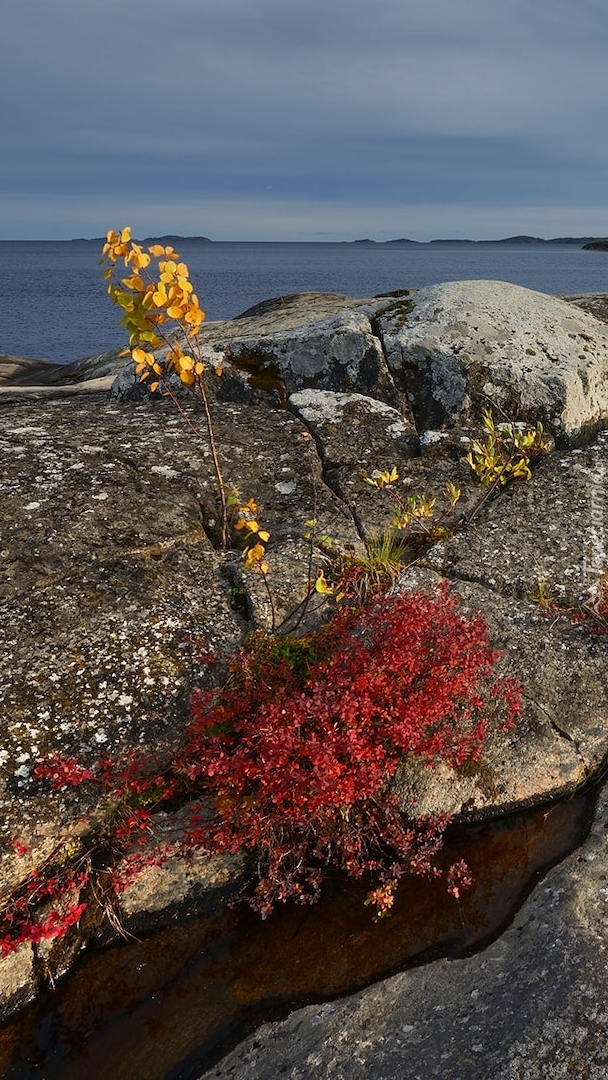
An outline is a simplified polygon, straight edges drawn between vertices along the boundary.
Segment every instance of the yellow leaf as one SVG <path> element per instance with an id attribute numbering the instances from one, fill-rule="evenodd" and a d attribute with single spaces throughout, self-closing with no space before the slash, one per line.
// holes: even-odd
<path id="1" fill-rule="evenodd" d="M 179 377 L 183 384 L 189 385 L 193 385 L 196 381 L 195 377 L 193 373 L 189 371 L 181 371 Z"/>
<path id="2" fill-rule="evenodd" d="M 269 541 L 270 537 L 270 533 L 264 530 L 259 530 L 258 535 L 259 539 L 265 543 Z"/>
<path id="3" fill-rule="evenodd" d="M 260 544 L 256 544 L 244 553 L 244 564 L 246 568 L 250 568 L 264 557 L 265 552 L 263 546 Z"/>
<path id="4" fill-rule="evenodd" d="M 158 258 L 165 254 L 165 250 L 163 246 L 158 244 L 154 244 L 156 245 L 151 245 L 148 249 L 151 254 L 156 258 Z"/>
<path id="5" fill-rule="evenodd" d="M 221 377 L 223 373 L 223 367 L 219 366 L 215 368 L 215 372 L 216 376 Z"/>
<path id="6" fill-rule="evenodd" d="M 195 366 L 194 360 L 189 356 L 182 355 L 179 359 L 179 365 L 182 370 L 192 372 Z"/>
<path id="7" fill-rule="evenodd" d="M 122 229 L 120 236 L 120 240 L 121 244 L 126 244 L 130 242 L 131 236 L 131 231 L 130 227 L 126 227 Z"/>
<path id="8" fill-rule="evenodd" d="M 177 305 L 173 305 L 167 308 L 167 313 L 170 318 L 177 319 L 181 319 L 183 312 L 183 308 Z"/>
<path id="9" fill-rule="evenodd" d="M 129 288 L 135 291 L 140 291 L 144 289 L 144 284 L 143 280 L 140 276 L 136 274 L 132 274 L 129 278 L 123 279 L 123 283 Z"/>
<path id="10" fill-rule="evenodd" d="M 133 350 L 131 354 L 134 361 L 138 364 L 145 363 L 147 356 L 144 350 L 138 347 Z"/>
<path id="11" fill-rule="evenodd" d="M 206 314 L 197 308 L 189 308 L 184 317 L 184 321 L 190 325 L 195 326 L 199 326 L 203 321 Z"/>
<path id="12" fill-rule="evenodd" d="M 325 578 L 323 570 L 320 570 L 315 583 L 315 590 L 321 594 L 331 594 L 334 592 L 334 588 Z"/>
<path id="13" fill-rule="evenodd" d="M 197 362 L 194 369 L 196 374 L 199 375 L 203 373 L 205 369 L 203 363 L 199 361 L 200 362 Z"/>

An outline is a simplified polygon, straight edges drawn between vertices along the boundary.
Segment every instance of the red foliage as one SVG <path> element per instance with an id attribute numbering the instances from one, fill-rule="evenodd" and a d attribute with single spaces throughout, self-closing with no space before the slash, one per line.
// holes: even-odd
<path id="1" fill-rule="evenodd" d="M 87 906 L 86 902 L 78 902 L 81 891 L 89 880 L 88 870 L 77 870 L 67 867 L 57 873 L 46 876 L 35 869 L 30 872 L 16 894 L 12 895 L 0 918 L 0 929 L 5 931 L 4 936 L 0 937 L 0 957 L 8 955 L 25 943 L 36 944 L 42 941 L 62 937 L 70 927 L 77 923 Z M 43 919 L 39 919 L 39 907 L 50 900 L 57 902 L 57 908 L 52 908 Z"/>
<path id="2" fill-rule="evenodd" d="M 9 842 L 15 853 L 18 857 L 22 857 L 30 852 L 30 847 L 22 842 L 16 838 L 9 838 Z"/>
<path id="3" fill-rule="evenodd" d="M 116 893 L 123 891 L 148 867 L 161 865 L 172 855 L 172 845 L 147 846 L 152 833 L 152 812 L 177 796 L 181 802 L 202 796 L 182 837 L 181 852 L 255 853 L 259 878 L 251 903 L 265 917 L 279 900 L 313 901 L 331 869 L 370 879 L 368 901 L 380 915 L 390 909 L 398 882 L 405 873 L 441 876 L 435 862 L 449 818 L 447 814 L 407 820 L 390 789 L 399 766 L 412 754 L 431 766 L 440 759 L 452 767 L 478 757 L 490 726 L 510 727 L 521 708 L 518 688 L 513 680 L 492 675 L 498 654 L 490 648 L 482 615 L 466 618 L 457 612 L 457 600 L 445 586 L 434 594 L 406 593 L 339 610 L 327 625 L 302 637 L 255 634 L 230 663 L 230 678 L 221 691 L 196 691 L 192 705 L 192 720 L 184 746 L 172 760 L 157 761 L 134 753 L 120 764 L 104 756 L 92 769 L 56 755 L 36 767 L 35 775 L 58 789 L 91 781 L 108 794 L 113 811 L 105 830 L 74 868 L 52 858 L 7 894 L 0 922 L 0 956 L 13 951 L 22 943 L 61 937 L 79 918 L 87 903 L 77 901 L 95 872 L 92 857 L 99 848 Z M 470 883 L 467 867 L 460 861 L 442 873 L 453 896 Z M 58 902 L 43 920 L 38 916 L 41 903 Z M 13 839 L 13 850 L 24 855 L 26 847 Z M 202 809 L 211 797 L 211 817 Z"/>
<path id="4" fill-rule="evenodd" d="M 456 599 L 443 587 L 435 595 L 408 593 L 377 599 L 363 609 L 341 610 L 326 628 L 298 641 L 279 638 L 256 640 L 236 657 L 232 681 L 216 696 L 200 690 L 193 699 L 193 725 L 180 765 L 191 780 L 204 779 L 213 796 L 216 818 L 206 831 L 208 850 L 233 852 L 258 849 L 266 863 L 252 903 L 265 915 L 278 899 L 315 899 L 327 866 L 340 867 L 356 877 L 371 871 L 381 883 L 380 908 L 385 910 L 390 891 L 404 872 L 434 873 L 432 860 L 441 843 L 447 817 L 404 821 L 390 797 L 388 783 L 408 754 L 455 766 L 478 756 L 491 723 L 510 727 L 521 706 L 514 681 L 491 679 L 498 654 L 490 649 L 482 615 L 468 619 L 456 612 Z"/>
<path id="5" fill-rule="evenodd" d="M 54 789 L 60 790 L 65 787 L 72 786 L 78 786 L 87 780 L 93 779 L 94 773 L 89 769 L 80 765 L 77 759 L 73 757 L 63 757 L 56 753 L 34 767 L 33 776 L 38 779 L 48 779 Z"/>

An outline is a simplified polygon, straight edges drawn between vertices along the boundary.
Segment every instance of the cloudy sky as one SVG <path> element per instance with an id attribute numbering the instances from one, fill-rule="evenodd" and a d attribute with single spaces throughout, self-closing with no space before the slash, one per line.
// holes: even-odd
<path id="1" fill-rule="evenodd" d="M 0 129 L 0 239 L 99 236 L 109 227 L 130 223 L 136 234 L 203 234 L 215 239 L 329 240 L 456 237 L 489 238 L 524 232 L 546 237 L 608 234 L 608 8 L 605 0 L 17 0 L 3 9 Z"/>

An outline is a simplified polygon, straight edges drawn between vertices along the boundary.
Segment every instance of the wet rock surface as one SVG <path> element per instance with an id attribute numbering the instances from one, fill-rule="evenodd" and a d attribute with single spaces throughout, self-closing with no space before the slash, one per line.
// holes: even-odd
<path id="1" fill-rule="evenodd" d="M 470 774 L 404 768 L 396 784 L 406 808 L 442 810 L 473 819 L 569 792 L 599 766 L 608 751 L 608 638 L 545 615 L 536 599 L 541 584 L 560 600 L 585 595 L 591 583 L 589 554 L 597 551 L 591 489 L 603 484 L 608 444 L 594 429 L 608 421 L 607 331 L 601 322 L 565 303 L 504 284 L 472 282 L 433 287 L 404 297 L 362 300 L 313 294 L 270 301 L 228 324 L 209 324 L 202 344 L 209 359 L 226 357 L 224 378 L 209 385 L 225 481 L 256 501 L 271 540 L 268 550 L 276 624 L 290 618 L 323 560 L 303 539 L 310 520 L 344 552 L 363 552 L 362 542 L 390 523 L 391 500 L 364 480 L 376 469 L 398 468 L 402 493 L 439 494 L 448 480 L 462 489 L 453 538 L 433 547 L 404 580 L 405 587 L 431 588 L 444 576 L 454 584 L 464 611 L 483 611 L 493 643 L 503 652 L 502 669 L 523 682 L 525 714 L 513 732 L 496 736 Z M 243 574 L 239 552 L 220 553 L 213 473 L 207 442 L 194 436 L 168 400 L 139 394 L 125 360 L 116 350 L 53 372 L 8 358 L 0 398 L 0 614 L 0 700 L 4 721 L 0 744 L 1 878 L 5 887 L 79 831 L 81 819 L 97 811 L 94 797 L 84 789 L 41 795 L 31 776 L 34 763 L 55 751 L 92 763 L 103 751 L 118 757 L 140 747 L 163 754 L 178 746 L 187 723 L 189 693 L 210 673 L 197 656 L 200 644 L 226 655 L 235 649 L 250 624 L 269 628 L 274 615 L 260 576 Z M 501 388 L 496 404 L 517 400 L 517 419 L 545 420 L 565 445 L 542 462 L 529 483 L 518 483 L 483 503 L 483 491 L 464 458 L 482 406 L 488 403 L 487 384 Z M 207 909 L 242 884 L 242 865 L 185 868 L 178 861 L 156 869 L 123 897 L 123 917 L 148 928 L 195 894 Z M 12 958 L 0 991 L 5 1012 L 35 991 L 39 958 L 28 945 Z M 436 322 L 442 305 L 442 356 L 413 343 L 424 319 Z M 463 363 L 464 339 L 481 347 L 481 311 L 494 345 L 471 363 Z M 523 326 L 534 308 L 534 342 L 547 345 L 542 358 L 531 356 Z M 455 407 L 444 408 L 447 368 L 464 391 Z M 565 334 L 581 353 L 546 359 Z M 28 866 L 8 843 L 12 837 L 29 844 Z M 186 394 L 181 405 L 196 427 L 203 421 Z M 463 306 L 469 304 L 471 328 L 463 327 Z"/>
<path id="2" fill-rule="evenodd" d="M 520 910 L 510 927 L 490 946 L 470 958 L 438 961 L 397 975 L 343 1000 L 299 1009 L 282 1022 L 264 1025 L 199 1080 L 274 1079 L 278 1074 L 288 1080 L 316 1080 L 321 1076 L 339 1080 L 424 1080 L 428 1077 L 453 1077 L 457 1080 L 565 1080 L 574 1075 L 603 1080 L 608 1068 L 606 977 L 608 877 L 608 795 L 603 792 L 589 837 L 582 847 L 547 875 Z"/>
<path id="3" fill-rule="evenodd" d="M 608 935 L 606 923 L 608 856 L 608 796 L 605 792 L 597 807 L 591 834 L 582 847 L 547 875 L 498 940 L 469 959 L 436 961 L 422 968 L 401 973 L 346 999 L 297 1010 L 282 1023 L 266 1024 L 205 1075 L 204 1080 L 285 1077 L 289 1080 L 314 1080 L 321 1076 L 341 1080 L 424 1080 L 428 1077 L 454 1077 L 458 1080 L 564 1080 L 575 1075 L 604 1080 L 608 1066 L 606 978 Z"/>

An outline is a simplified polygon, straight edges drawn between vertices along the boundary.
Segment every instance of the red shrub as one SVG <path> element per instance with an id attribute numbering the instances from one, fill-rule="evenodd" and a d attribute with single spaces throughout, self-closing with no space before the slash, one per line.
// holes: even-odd
<path id="1" fill-rule="evenodd" d="M 232 679 L 218 695 L 201 691 L 194 695 L 192 730 L 178 766 L 194 781 L 203 779 L 213 797 L 215 818 L 204 831 L 208 851 L 258 850 L 264 863 L 252 903 L 265 915 L 278 899 L 312 900 L 317 896 L 326 867 L 340 867 L 356 877 L 370 871 L 379 884 L 369 897 L 379 910 L 386 910 L 402 873 L 436 873 L 433 862 L 448 817 L 405 821 L 390 796 L 389 781 L 409 753 L 432 763 L 440 759 L 452 766 L 479 755 L 490 723 L 509 727 L 520 710 L 518 691 L 512 679 L 491 679 L 498 654 L 490 649 L 482 615 L 467 619 L 456 611 L 457 600 L 443 587 L 436 594 L 408 593 L 376 599 L 365 608 L 340 610 L 328 627 L 300 639 L 256 636 L 235 658 Z M 466 875 L 452 867 L 451 890 L 456 892 Z"/>
<path id="2" fill-rule="evenodd" d="M 110 795 L 111 816 L 88 852 L 76 857 L 76 864 L 65 863 L 59 851 L 4 895 L 4 911 L 0 918 L 0 957 L 22 944 L 61 936 L 79 919 L 87 904 L 77 900 L 97 872 L 92 859 L 97 851 L 117 893 L 125 889 L 148 866 L 159 866 L 171 856 L 170 844 L 149 848 L 153 810 L 201 796 L 180 850 L 255 854 L 259 879 L 251 903 L 264 916 L 281 900 L 313 901 L 330 869 L 370 878 L 368 901 L 380 915 L 390 908 L 398 882 L 404 873 L 440 876 L 435 862 L 449 818 L 447 814 L 408 820 L 389 789 L 398 767 L 412 754 L 431 765 L 440 760 L 452 766 L 478 757 L 490 726 L 510 726 L 521 707 L 518 688 L 512 679 L 492 677 L 498 654 L 490 649 L 482 615 L 466 618 L 457 612 L 457 599 L 443 586 L 435 594 L 409 593 L 377 598 L 366 605 L 340 609 L 327 626 L 303 636 L 254 634 L 230 663 L 231 676 L 221 691 L 198 691 L 193 698 L 191 723 L 184 746 L 173 759 L 157 760 L 133 752 L 121 764 L 104 757 L 91 769 L 58 754 L 37 766 L 35 775 L 57 789 L 91 782 Z M 470 881 L 466 866 L 460 861 L 444 872 L 448 889 L 456 896 Z M 38 909 L 50 900 L 58 903 L 42 920 Z M 13 850 L 22 855 L 22 843 L 12 840 Z M 210 795 L 211 816 L 201 810 Z"/>

